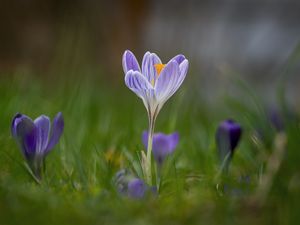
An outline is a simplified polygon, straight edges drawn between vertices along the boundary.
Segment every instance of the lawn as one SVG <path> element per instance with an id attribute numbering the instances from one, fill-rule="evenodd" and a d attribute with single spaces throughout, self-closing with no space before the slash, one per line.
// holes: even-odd
<path id="1" fill-rule="evenodd" d="M 123 83 L 124 76 L 120 70 L 119 82 L 112 82 L 97 78 L 86 79 L 79 76 L 73 79 L 59 77 L 43 79 L 34 74 L 20 71 L 2 78 L 0 83 L 0 224 L 137 224 L 297 224 L 300 219 L 299 209 L 300 191 L 300 172 L 299 168 L 300 156 L 299 146 L 300 134 L 300 124 L 295 111 L 292 117 L 283 95 L 279 93 L 277 108 L 284 123 L 284 130 L 278 131 L 274 126 L 269 116 L 268 106 L 248 83 L 235 78 L 232 85 L 235 90 L 211 101 L 205 100 L 198 89 L 201 84 L 194 81 L 192 72 L 177 93 L 168 101 L 158 116 L 155 132 L 171 133 L 177 131 L 181 138 L 175 151 L 165 162 L 162 169 L 162 181 L 159 193 L 147 196 L 141 199 L 132 199 L 119 194 L 113 181 L 115 173 L 124 168 L 134 171 L 138 168 L 139 152 L 144 149 L 141 138 L 142 132 L 148 128 L 148 120 L 146 111 L 142 103 Z M 63 113 L 65 124 L 64 132 L 59 142 L 47 157 L 45 174 L 40 184 L 34 181 L 26 169 L 22 155 L 10 132 L 12 118 L 18 111 L 34 118 L 44 113 L 52 118 L 59 112 Z M 215 133 L 219 123 L 227 118 L 231 118 L 240 123 L 243 130 L 242 137 L 226 174 L 220 172 L 220 165 L 215 142 Z"/>

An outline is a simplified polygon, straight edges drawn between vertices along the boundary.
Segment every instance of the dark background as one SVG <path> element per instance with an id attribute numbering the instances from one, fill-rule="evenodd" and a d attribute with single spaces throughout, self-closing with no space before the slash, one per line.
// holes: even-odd
<path id="1" fill-rule="evenodd" d="M 127 0 L 100 1 L 90 0 L 16 0 L 6 1 L 2 0 L 0 10 L 0 66 L 1 76 L 5 76 L 18 68 L 24 68 L 35 71 L 41 76 L 52 76 L 54 72 L 60 70 L 64 71 L 63 76 L 72 76 L 72 68 L 84 68 L 92 71 L 101 70 L 101 74 L 94 73 L 90 76 L 102 76 L 113 82 L 124 81 L 118 78 L 122 72 L 121 65 L 121 55 L 125 49 L 131 49 L 140 60 L 145 51 L 149 50 L 155 52 L 166 61 L 174 55 L 180 53 L 184 53 L 191 63 L 191 70 L 205 93 L 210 92 L 212 88 L 217 92 L 227 79 L 227 74 L 237 74 L 266 95 L 271 95 L 276 85 L 281 82 L 282 77 L 288 63 L 299 42 L 300 34 L 300 2 L 296 0 L 240 0 L 206 1 L 188 0 L 184 1 L 174 0 L 155 0 L 151 1 Z M 288 95 L 293 96 L 298 93 L 299 75 L 299 64 L 297 60 L 289 71 L 287 85 Z"/>

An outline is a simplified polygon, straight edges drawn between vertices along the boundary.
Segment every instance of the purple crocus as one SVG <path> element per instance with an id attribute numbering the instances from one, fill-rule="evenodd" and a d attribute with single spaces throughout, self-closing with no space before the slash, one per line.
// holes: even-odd
<path id="1" fill-rule="evenodd" d="M 14 116 L 11 127 L 12 136 L 14 137 L 20 148 L 22 153 L 33 173 L 35 177 L 39 180 L 41 179 L 41 175 L 44 162 L 46 156 L 53 148 L 58 142 L 63 131 L 64 127 L 64 122 L 63 117 L 60 111 L 55 117 L 51 126 L 49 117 L 42 115 L 37 118 L 33 121 L 32 119 L 25 115 L 18 113 Z"/>
<path id="2" fill-rule="evenodd" d="M 274 108 L 269 111 L 269 119 L 271 123 L 271 124 L 276 130 L 276 131 L 280 132 L 284 131 L 284 124 L 283 117 L 281 113 L 278 109 L 277 109 Z"/>
<path id="3" fill-rule="evenodd" d="M 222 162 L 226 159 L 227 159 L 227 163 L 226 161 L 225 164 L 229 164 L 228 163 L 232 157 L 235 149 L 240 139 L 242 131 L 240 124 L 239 124 L 234 121 L 230 119 L 229 119 L 220 123 L 216 133 L 216 140 L 217 146 L 219 153 L 220 158 Z"/>
<path id="4" fill-rule="evenodd" d="M 146 192 L 148 188 L 144 181 L 138 178 L 133 178 L 128 184 L 128 196 L 132 198 L 140 198 L 144 197 L 145 193 Z"/>
<path id="5" fill-rule="evenodd" d="M 172 153 L 175 149 L 179 141 L 179 134 L 176 132 L 168 135 L 161 133 L 155 133 L 153 136 L 153 142 L 152 149 L 154 158 L 159 166 L 161 166 L 166 157 Z M 146 149 L 148 146 L 148 132 L 144 131 L 142 135 L 142 140 L 145 147 Z"/>
<path id="6" fill-rule="evenodd" d="M 178 89 L 181 85 L 185 78 L 188 70 L 188 61 L 185 56 L 180 54 L 171 59 L 167 64 L 163 64 L 158 56 L 154 53 L 146 52 L 144 56 L 142 61 L 142 65 L 141 70 L 136 58 L 132 52 L 128 50 L 126 50 L 123 56 L 122 64 L 125 75 L 125 82 L 128 87 L 129 88 L 142 99 L 145 106 L 149 114 L 157 116 L 158 113 L 164 104 Z"/>
<path id="7" fill-rule="evenodd" d="M 185 79 L 188 69 L 189 62 L 184 55 L 180 54 L 171 59 L 167 64 L 163 64 L 158 56 L 154 53 L 146 52 L 143 58 L 141 69 L 136 58 L 132 52 L 128 50 L 126 50 L 123 55 L 122 62 L 123 68 L 125 75 L 125 83 L 129 89 L 131 89 L 137 96 L 141 98 L 148 112 L 149 126 L 148 138 L 147 155 L 145 161 L 144 170 L 145 177 L 148 184 L 152 185 L 151 162 L 152 142 L 152 138 L 154 131 L 155 121 L 159 112 L 165 103 L 179 88 Z"/>
<path id="8" fill-rule="evenodd" d="M 129 171 L 125 169 L 118 171 L 115 176 L 114 181 L 117 187 L 118 192 L 123 196 L 126 196 L 133 199 L 140 199 L 144 197 L 151 190 L 154 194 L 153 188 L 149 188 L 149 186 L 141 179 L 136 177 Z"/>

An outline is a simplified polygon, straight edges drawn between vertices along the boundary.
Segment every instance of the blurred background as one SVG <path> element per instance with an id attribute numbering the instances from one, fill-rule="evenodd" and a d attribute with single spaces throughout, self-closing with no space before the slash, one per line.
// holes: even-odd
<path id="1" fill-rule="evenodd" d="M 231 82 L 230 77 L 235 76 L 240 77 L 254 86 L 255 90 L 268 98 L 272 98 L 276 87 L 284 82 L 288 96 L 291 102 L 299 105 L 299 101 L 296 97 L 299 93 L 300 69 L 298 45 L 300 38 L 300 2 L 296 0 L 223 0 L 204 1 L 190 0 L 181 1 L 177 0 L 114 0 L 108 1 L 100 0 L 96 1 L 92 0 L 2 0 L 0 10 L 0 68 L 1 76 L 9 76 L 13 71 L 20 70 L 32 71 L 39 76 L 45 77 L 62 76 L 68 78 L 75 76 L 93 77 L 99 76 L 109 83 L 123 83 L 123 77 L 121 63 L 121 57 L 125 49 L 130 49 L 141 59 L 145 51 L 149 50 L 157 53 L 165 61 L 179 53 L 183 53 L 190 60 L 192 79 L 196 81 L 201 93 L 209 98 L 222 93 L 222 89 L 228 90 L 227 83 Z"/>

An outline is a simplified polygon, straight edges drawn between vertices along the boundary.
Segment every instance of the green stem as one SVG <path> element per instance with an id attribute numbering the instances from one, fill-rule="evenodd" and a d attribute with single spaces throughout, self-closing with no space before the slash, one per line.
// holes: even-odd
<path id="1" fill-rule="evenodd" d="M 153 137 L 155 122 L 155 117 L 157 116 L 149 114 L 149 123 L 148 140 L 147 153 L 147 157 L 145 169 L 145 176 L 146 182 L 150 185 L 152 185 L 152 164 L 151 166 L 152 158 L 152 147 Z"/>

